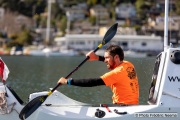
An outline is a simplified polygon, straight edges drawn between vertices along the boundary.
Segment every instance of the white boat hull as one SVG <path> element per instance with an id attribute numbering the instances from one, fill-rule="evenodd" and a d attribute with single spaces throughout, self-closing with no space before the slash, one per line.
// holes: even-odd
<path id="1" fill-rule="evenodd" d="M 118 120 L 135 120 L 140 118 L 147 119 L 164 119 L 168 120 L 172 119 L 175 120 L 179 120 L 180 118 L 178 115 L 180 114 L 180 107 L 170 107 L 158 105 L 141 105 L 125 106 L 121 106 L 109 105 L 108 108 L 109 108 L 111 112 L 108 111 L 107 108 L 99 105 L 92 105 L 79 102 L 67 97 L 61 93 L 57 91 L 56 91 L 51 95 L 50 95 L 42 105 L 33 113 L 26 119 L 29 120 L 79 120 L 85 120 L 83 119 L 92 120 L 97 119 Z M 8 114 L 6 114 L 0 115 L 0 120 L 20 120 L 19 115 L 20 112 L 24 106 L 20 104 L 8 88 L 6 88 L 7 93 L 8 95 L 7 100 L 7 104 L 16 103 L 12 111 Z M 42 92 L 34 93 L 29 96 L 29 100 L 31 100 L 37 97 L 48 93 L 49 92 L 46 91 Z M 105 115 L 101 118 L 100 118 L 95 115 L 97 111 L 97 109 L 104 111 Z M 120 114 L 118 114 L 113 110 L 117 110 Z M 1 92 L 3 88 L 4 87 L 6 87 L 1 85 Z"/>

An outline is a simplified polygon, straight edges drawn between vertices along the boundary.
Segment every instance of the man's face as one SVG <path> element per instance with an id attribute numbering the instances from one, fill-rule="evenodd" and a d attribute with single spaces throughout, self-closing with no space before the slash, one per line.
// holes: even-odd
<path id="1" fill-rule="evenodd" d="M 114 69 L 116 67 L 115 64 L 114 57 L 110 55 L 110 53 L 109 52 L 105 52 L 104 55 L 105 60 L 103 61 L 107 64 L 107 68 L 110 70 Z"/>

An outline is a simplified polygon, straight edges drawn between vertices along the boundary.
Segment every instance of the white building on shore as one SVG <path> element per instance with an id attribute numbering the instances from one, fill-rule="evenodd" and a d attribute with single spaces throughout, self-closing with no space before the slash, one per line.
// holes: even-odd
<path id="1" fill-rule="evenodd" d="M 109 44 L 115 44 L 119 45 L 126 51 L 130 50 L 131 51 L 139 52 L 143 53 L 156 54 L 162 51 L 163 49 L 163 44 L 162 37 L 158 36 L 149 36 L 131 35 L 115 35 L 114 37 L 104 48 Z M 92 34 L 70 34 L 63 37 L 59 37 L 55 38 L 56 45 L 60 47 L 69 48 L 80 51 L 87 51 L 95 49 L 101 42 L 103 38 L 104 37 L 97 34 L 96 35 Z"/>

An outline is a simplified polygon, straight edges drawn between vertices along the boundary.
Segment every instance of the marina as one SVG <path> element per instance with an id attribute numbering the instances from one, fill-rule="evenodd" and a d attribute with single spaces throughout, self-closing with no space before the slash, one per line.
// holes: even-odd
<path id="1" fill-rule="evenodd" d="M 93 50 L 100 43 L 103 38 L 104 37 L 98 34 L 67 34 L 66 36 L 62 37 L 56 37 L 54 40 L 56 45 L 52 46 L 45 46 L 41 45 L 37 47 L 26 47 L 19 50 L 17 50 L 14 46 L 11 50 L 10 55 L 21 55 L 40 56 L 75 56 L 84 55 L 91 50 Z M 115 44 L 120 45 L 123 49 L 126 57 L 138 57 L 140 58 L 150 56 L 155 56 L 160 53 L 163 49 L 163 44 L 162 37 L 158 36 L 132 35 L 117 35 L 107 44 Z M 107 46 L 108 45 L 104 45 L 101 49 L 97 51 L 97 54 L 104 56 L 104 51 Z"/>

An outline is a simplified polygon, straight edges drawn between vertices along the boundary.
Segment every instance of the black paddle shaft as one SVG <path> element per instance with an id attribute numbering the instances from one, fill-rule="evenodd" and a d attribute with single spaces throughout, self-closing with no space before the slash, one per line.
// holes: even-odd
<path id="1" fill-rule="evenodd" d="M 89 59 L 89 56 L 87 56 L 86 59 L 83 60 L 76 68 L 65 77 L 67 79 L 68 78 L 76 71 Z M 51 91 L 52 92 L 54 92 L 61 84 L 60 83 L 56 85 Z M 100 48 L 98 47 L 93 51 L 95 52 Z"/>

